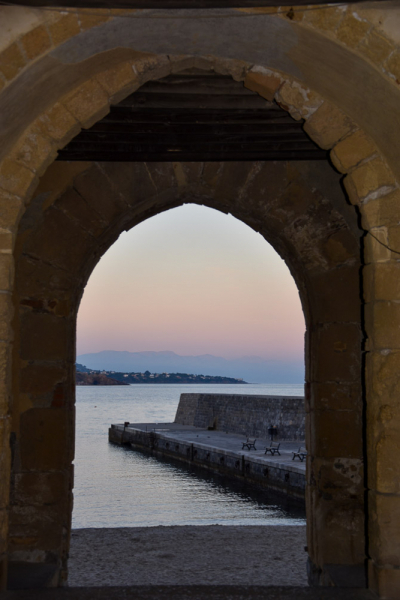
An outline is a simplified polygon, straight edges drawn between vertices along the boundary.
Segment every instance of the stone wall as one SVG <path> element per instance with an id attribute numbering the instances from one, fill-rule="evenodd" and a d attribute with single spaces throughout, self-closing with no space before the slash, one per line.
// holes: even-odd
<path id="1" fill-rule="evenodd" d="M 215 429 L 229 432 L 258 437 L 268 437 L 268 429 L 271 424 L 276 426 L 278 430 L 277 439 L 282 440 L 303 441 L 305 437 L 305 410 L 303 397 L 279 396 L 208 394 L 181 394 L 180 400 L 175 418 L 175 423 L 203 428 L 213 427 Z"/>

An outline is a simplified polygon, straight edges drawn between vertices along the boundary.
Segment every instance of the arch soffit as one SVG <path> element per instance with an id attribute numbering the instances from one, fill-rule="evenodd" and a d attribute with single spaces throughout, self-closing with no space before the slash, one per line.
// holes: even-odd
<path id="1" fill-rule="evenodd" d="M 3 230 L 3 251 L 12 252 L 14 236 L 19 220 L 41 177 L 57 155 L 57 150 L 63 147 L 83 128 L 87 128 L 108 113 L 110 104 L 117 103 L 151 79 L 158 79 L 193 66 L 231 75 L 234 79 L 244 81 L 244 85 L 269 100 L 275 100 L 296 119 L 304 118 L 306 132 L 321 147 L 330 150 L 331 159 L 338 171 L 345 174 L 344 183 L 351 203 L 358 206 L 363 217 L 362 225 L 365 230 L 376 229 L 375 234 L 380 240 L 390 244 L 386 227 L 390 219 L 387 207 L 400 204 L 400 194 L 395 176 L 374 142 L 359 126 L 336 106 L 292 77 L 279 71 L 261 66 L 250 66 L 240 61 L 204 57 L 138 56 L 134 59 L 122 59 L 117 50 L 118 62 L 110 67 L 107 60 L 103 61 L 104 70 L 89 78 L 63 96 L 35 120 L 18 140 L 7 156 L 0 164 L 0 201 L 4 208 L 0 217 L 0 226 Z M 372 259 L 375 251 L 381 257 L 384 248 L 370 240 Z M 114 62 L 116 57 L 114 51 L 110 51 Z"/>
<path id="2" fill-rule="evenodd" d="M 359 260 L 357 219 L 352 209 L 341 211 L 342 196 L 338 177 L 327 163 L 245 163 L 120 163 L 54 163 L 43 177 L 19 230 L 15 252 L 16 259 L 22 254 L 31 255 L 54 263 L 55 267 L 72 270 L 81 283 L 80 292 L 98 260 L 123 231 L 160 212 L 187 203 L 198 203 L 233 215 L 258 232 L 272 244 L 288 265 L 297 284 L 307 319 L 309 314 L 309 298 L 306 292 L 306 280 L 323 278 L 341 265 L 341 278 L 345 271 L 347 284 L 358 295 L 358 278 Z M 89 236 L 89 258 L 85 258 L 83 247 L 76 264 L 70 261 L 72 255 L 68 239 L 63 241 L 53 230 L 60 213 L 74 224 L 75 232 L 70 236 Z M 42 242 L 46 237 L 47 226 L 52 239 L 43 246 Z M 339 300 L 336 312 L 339 320 L 341 304 Z M 358 314 L 353 311 L 352 318 L 357 321 Z M 58 216 L 50 210 L 56 207 Z M 16 287 L 24 286 L 20 279 Z M 22 295 L 30 295 L 27 288 Z"/>

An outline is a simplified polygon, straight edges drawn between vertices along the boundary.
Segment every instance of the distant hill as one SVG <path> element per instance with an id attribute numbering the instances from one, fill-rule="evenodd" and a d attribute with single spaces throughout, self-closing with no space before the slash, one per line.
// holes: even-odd
<path id="1" fill-rule="evenodd" d="M 221 376 L 241 379 L 254 383 L 304 383 L 304 364 L 300 361 L 268 361 L 258 357 L 251 356 L 235 359 L 227 359 L 208 354 L 197 356 L 182 356 L 170 351 L 155 352 L 103 351 L 98 353 L 82 354 L 77 357 L 78 362 L 90 369 L 128 373 L 149 371 L 153 373 L 191 373 L 197 375 Z"/>

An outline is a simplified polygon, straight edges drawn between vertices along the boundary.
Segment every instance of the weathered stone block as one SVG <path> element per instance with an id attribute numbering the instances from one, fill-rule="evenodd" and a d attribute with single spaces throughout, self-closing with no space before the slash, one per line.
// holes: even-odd
<path id="1" fill-rule="evenodd" d="M 317 564 L 348 565 L 363 563 L 365 556 L 364 519 L 363 505 L 359 495 L 353 496 L 342 491 L 337 491 L 334 480 L 330 486 L 330 476 L 327 472 L 328 478 L 322 490 L 312 489 L 310 494 L 311 500 L 309 507 L 313 516 L 314 552 L 315 559 Z M 317 465 L 318 471 L 321 465 Z"/>
<path id="2" fill-rule="evenodd" d="M 137 57 L 133 60 L 131 62 L 134 72 L 138 75 L 141 85 L 147 81 L 159 79 L 165 77 L 171 73 L 171 64 L 167 56 L 159 55 L 154 55 L 147 53 L 137 53 Z"/>
<path id="3" fill-rule="evenodd" d="M 0 188 L 23 199 L 36 188 L 38 181 L 36 175 L 29 169 L 13 160 L 5 159 L 0 165 Z"/>
<path id="4" fill-rule="evenodd" d="M 377 148 L 370 138 L 361 130 L 358 130 L 347 137 L 334 146 L 330 154 L 332 161 L 335 166 L 341 173 L 345 173 L 350 169 L 354 167 L 363 160 L 368 158 L 377 152 Z"/>
<path id="5" fill-rule="evenodd" d="M 134 73 L 131 63 L 126 62 L 100 73 L 96 77 L 96 79 L 107 93 L 112 104 L 116 104 L 140 87 L 138 75 Z"/>
<path id="6" fill-rule="evenodd" d="M 88 205 L 90 210 L 94 211 L 107 224 L 111 223 L 122 211 L 127 210 L 127 205 L 117 190 L 111 183 L 106 175 L 98 167 L 94 167 L 89 170 L 77 176 L 74 181 L 74 187 L 78 193 L 82 196 Z"/>
<path id="7" fill-rule="evenodd" d="M 100 25 L 106 22 L 112 18 L 108 9 L 101 10 L 97 8 L 95 13 L 92 9 L 84 9 L 80 8 L 78 13 L 78 17 L 81 30 L 84 31 Z"/>
<path id="8" fill-rule="evenodd" d="M 388 231 L 386 227 L 378 227 L 370 229 L 369 234 L 364 239 L 364 260 L 365 264 L 376 263 L 383 263 L 390 260 L 392 254 L 389 246 Z"/>
<path id="9" fill-rule="evenodd" d="M 85 200 L 74 188 L 70 188 L 57 200 L 56 204 L 57 208 L 64 212 L 92 235 L 98 236 L 105 231 L 106 223 L 93 208 L 89 207 Z"/>
<path id="10" fill-rule="evenodd" d="M 12 503 L 22 506 L 27 505 L 40 507 L 50 505 L 61 502 L 68 496 L 69 488 L 69 476 L 67 471 L 51 472 L 35 472 L 17 473 L 15 476 L 15 481 L 12 498 Z"/>
<path id="11" fill-rule="evenodd" d="M 22 213 L 23 205 L 20 198 L 3 190 L 0 190 L 0 227 L 14 229 L 19 221 L 19 217 Z"/>
<path id="12" fill-rule="evenodd" d="M 352 384 L 342 384 L 334 382 L 332 383 L 313 383 L 310 402 L 310 408 L 314 410 L 339 411 L 354 411 L 361 414 L 363 404 L 361 384 L 359 382 Z"/>
<path id="13" fill-rule="evenodd" d="M 67 528 L 66 501 L 44 506 L 37 506 L 27 505 L 21 506 L 17 505 L 13 506 L 10 512 L 10 524 L 9 553 L 12 560 L 32 561 L 32 558 L 36 558 L 36 562 L 45 562 L 51 554 L 58 555 L 62 549 L 63 543 L 64 532 Z"/>
<path id="14" fill-rule="evenodd" d="M 244 87 L 253 91 L 269 101 L 273 101 L 276 93 L 284 80 L 278 73 L 258 66 L 247 73 L 244 82 Z"/>
<path id="15" fill-rule="evenodd" d="M 69 343 L 71 343 L 69 334 L 71 325 L 67 319 L 44 313 L 36 313 L 29 311 L 24 311 L 21 316 L 21 326 L 24 333 L 21 340 L 21 358 L 27 360 L 61 360 L 65 357 Z"/>
<path id="16" fill-rule="evenodd" d="M 21 435 L 20 442 L 21 466 L 23 470 L 46 471 L 50 469 L 61 470 L 66 469 L 69 465 L 69 447 L 73 441 L 69 438 L 70 434 L 68 420 L 69 416 L 67 410 L 52 408 L 34 408 L 24 412 L 21 416 Z"/>
<path id="17" fill-rule="evenodd" d="M 311 343 L 313 379 L 319 382 L 329 381 L 344 382 L 353 382 L 358 380 L 360 376 L 361 360 L 361 346 L 362 336 L 359 324 L 346 323 L 338 324 L 328 324 L 319 327 Z"/>
<path id="18" fill-rule="evenodd" d="M 323 98 L 316 93 L 308 89 L 307 89 L 294 81 L 292 82 L 286 82 L 280 87 L 275 96 L 276 100 L 280 106 L 289 112 L 293 118 L 299 120 L 302 118 L 309 118 L 323 102 Z"/>
<path id="19" fill-rule="evenodd" d="M 391 258 L 394 260 L 400 260 L 400 226 L 397 226 L 392 227 L 388 228 L 388 245 L 391 251 Z"/>
<path id="20" fill-rule="evenodd" d="M 311 116 L 304 125 L 304 130 L 321 148 L 328 149 L 332 148 L 338 141 L 353 131 L 355 126 L 351 119 L 335 106 L 325 101 Z"/>
<path id="21" fill-rule="evenodd" d="M 304 21 L 309 24 L 318 29 L 331 32 L 335 30 L 343 18 L 344 11 L 344 7 L 324 7 L 320 9 L 317 8 L 312 10 L 304 11 Z"/>
<path id="22" fill-rule="evenodd" d="M 22 37 L 21 42 L 24 48 L 26 55 L 30 60 L 34 59 L 44 53 L 51 48 L 52 43 L 47 31 L 47 29 L 44 25 L 40 25 L 27 33 Z"/>
<path id="23" fill-rule="evenodd" d="M 78 20 L 78 16 L 72 13 L 61 15 L 61 19 L 59 13 L 56 18 L 48 25 L 51 36 L 54 46 L 58 46 L 70 38 L 80 33 L 80 25 Z"/>
<path id="24" fill-rule="evenodd" d="M 365 38 L 361 44 L 360 49 L 365 57 L 366 55 L 370 60 L 376 64 L 380 64 L 386 60 L 389 55 L 393 52 L 394 48 L 393 44 L 386 38 L 379 33 L 374 29 L 372 29 Z"/>
<path id="25" fill-rule="evenodd" d="M 400 211 L 400 190 L 397 189 L 387 194 L 371 200 L 363 204 L 361 211 L 362 219 L 362 227 L 367 230 L 376 227 L 392 225 L 396 220 Z"/>
<path id="26" fill-rule="evenodd" d="M 392 568 L 389 566 L 378 567 L 371 559 L 369 562 L 369 586 L 371 590 L 378 594 L 379 598 L 382 598 L 390 600 L 397 600 L 400 588 L 400 570 L 397 568 Z"/>
<path id="27" fill-rule="evenodd" d="M 379 301 L 370 303 L 365 306 L 365 325 L 368 336 L 373 345 L 374 349 L 400 349 L 400 303 L 387 301 Z"/>
<path id="28" fill-rule="evenodd" d="M 381 566 L 389 565 L 400 567 L 400 496 L 386 495 L 370 491 L 368 495 L 369 517 L 368 524 L 370 545 L 369 543 L 369 555 L 374 561 L 376 565 Z"/>
<path id="29" fill-rule="evenodd" d="M 376 419 L 380 412 L 382 407 L 389 406 L 393 411 L 397 412 L 398 402 L 398 391 L 400 383 L 400 351 L 385 350 L 381 351 L 368 352 L 366 356 L 366 363 L 368 387 L 368 403 L 369 409 L 373 411 L 374 419 Z M 389 416 L 385 410 L 385 417 Z M 377 422 L 374 420 L 371 424 Z"/>
<path id="30" fill-rule="evenodd" d="M 102 163 L 101 168 L 109 180 L 113 181 L 115 188 L 115 193 L 119 193 L 128 206 L 134 206 L 141 203 L 145 199 L 153 197 L 157 194 L 156 186 L 151 177 L 150 172 L 145 163 L 110 163 Z"/>
<path id="31" fill-rule="evenodd" d="M 358 265 L 359 241 L 349 229 L 344 228 L 334 232 L 323 242 L 324 253 L 330 265 L 334 266 L 345 265 L 346 263 L 350 266 Z"/>
<path id="32" fill-rule="evenodd" d="M 345 266 L 311 276 L 312 285 L 310 288 L 310 302 L 314 319 L 319 322 L 336 321 L 342 321 L 355 322 L 360 321 L 361 317 L 360 300 L 360 266 L 357 264 Z"/>
<path id="33" fill-rule="evenodd" d="M 149 176 L 152 182 L 156 188 L 159 194 L 161 194 L 172 188 L 176 189 L 177 185 L 175 174 L 173 166 L 173 163 L 166 163 L 150 162 L 146 164 L 146 169 L 148 170 Z"/>
<path id="34" fill-rule="evenodd" d="M 222 168 L 215 191 L 215 197 L 227 203 L 230 198 L 234 199 L 233 201 L 240 197 L 243 189 L 246 184 L 249 174 L 248 164 L 247 166 L 245 162 L 227 162 L 222 164 Z"/>
<path id="35" fill-rule="evenodd" d="M 0 291 L 4 291 L 6 292 L 11 291 L 14 277 L 14 269 L 13 258 L 11 254 L 0 254 Z"/>
<path id="36" fill-rule="evenodd" d="M 361 165 L 354 170 L 345 178 L 344 183 L 347 191 L 351 197 L 355 193 L 361 201 L 362 201 L 372 196 L 371 200 L 380 195 L 386 195 L 396 183 L 393 173 L 379 157 Z M 349 189 L 350 187 L 354 188 L 354 191 Z"/>
<path id="37" fill-rule="evenodd" d="M 222 170 L 223 163 L 217 162 L 206 162 L 204 165 L 203 176 L 203 180 L 206 185 L 212 188 L 216 186 L 220 175 Z"/>
<path id="38" fill-rule="evenodd" d="M 27 239 L 23 249 L 32 256 L 41 259 L 46 262 L 50 262 L 70 272 L 74 272 L 81 267 L 85 258 L 95 251 L 97 247 L 97 242 L 90 234 L 83 229 L 74 221 L 70 219 L 61 211 L 52 207 L 44 213 L 43 221 Z"/>
<path id="39" fill-rule="evenodd" d="M 398 464 L 397 455 L 400 450 L 400 415 L 397 407 L 392 407 L 382 402 L 379 412 L 379 421 L 376 416 L 377 404 L 371 406 L 369 398 L 367 400 L 367 422 L 369 426 L 367 442 L 368 470 L 368 484 L 369 488 L 384 494 L 400 494 L 400 483 L 398 477 Z"/>
<path id="40" fill-rule="evenodd" d="M 12 318 L 14 312 L 13 307 L 11 300 L 11 295 L 8 293 L 0 293 L 0 340 L 9 341 L 11 333 L 10 327 Z"/>
<path id="41" fill-rule="evenodd" d="M 244 81 L 247 73 L 251 67 L 251 63 L 242 60 L 234 59 L 230 59 L 218 57 L 214 59 L 213 66 L 215 72 L 224 75 L 229 75 L 236 81 Z"/>
<path id="42" fill-rule="evenodd" d="M 43 364 L 28 364 L 21 369 L 20 374 L 20 388 L 21 392 L 30 394 L 31 398 L 38 399 L 38 401 L 46 399 L 48 405 L 50 405 L 54 391 L 57 385 L 66 381 L 67 377 L 67 369 L 62 365 L 58 366 Z M 37 402 L 34 403 L 38 406 Z"/>
<path id="43" fill-rule="evenodd" d="M 39 176 L 43 175 L 47 167 L 53 162 L 57 155 L 56 149 L 51 139 L 31 131 L 20 139 L 13 152 L 13 157 L 16 162 L 20 163 L 36 173 Z"/>
<path id="44" fill-rule="evenodd" d="M 56 292 L 57 297 L 60 291 L 71 295 L 71 291 L 76 285 L 73 276 L 69 274 L 62 269 L 42 262 L 27 256 L 21 256 L 18 261 L 18 276 L 16 280 L 16 286 L 20 296 L 43 298 L 43 295 L 51 293 L 51 297 Z"/>
<path id="45" fill-rule="evenodd" d="M 62 147 L 80 132 L 81 126 L 69 110 L 67 110 L 61 103 L 56 103 L 36 120 L 32 126 L 32 131 L 51 138 L 58 142 L 58 147 Z"/>
<path id="46" fill-rule="evenodd" d="M 365 301 L 368 303 L 377 300 L 400 301 L 400 263 L 391 261 L 386 263 L 370 264 L 363 268 L 364 294 Z"/>
<path id="47" fill-rule="evenodd" d="M 106 115 L 109 111 L 109 100 L 107 94 L 96 80 L 92 79 L 82 84 L 80 87 L 62 98 L 61 102 L 72 114 L 82 126 L 84 128 L 88 128 Z"/>
<path id="48" fill-rule="evenodd" d="M 342 20 L 336 33 L 338 39 L 349 47 L 354 48 L 360 43 L 372 27 L 370 22 L 357 16 L 348 11 L 343 20 Z"/>
<path id="49" fill-rule="evenodd" d="M 22 70 L 26 63 L 26 60 L 23 55 L 16 42 L 9 46 L 2 52 L 0 54 L 0 73 L 2 73 L 7 80 L 11 80 Z"/>
<path id="50" fill-rule="evenodd" d="M 347 410 L 313 410 L 313 425 L 315 429 L 315 436 L 313 436 L 313 444 L 309 449 L 312 454 L 319 457 L 332 458 L 339 457 L 342 459 L 358 459 L 362 460 L 363 454 L 362 431 L 363 427 L 361 411 Z M 352 465 L 343 466 L 342 471 L 346 473 L 346 478 L 353 479 L 358 481 L 359 477 L 354 466 Z M 342 461 L 343 465 L 347 461 Z"/>

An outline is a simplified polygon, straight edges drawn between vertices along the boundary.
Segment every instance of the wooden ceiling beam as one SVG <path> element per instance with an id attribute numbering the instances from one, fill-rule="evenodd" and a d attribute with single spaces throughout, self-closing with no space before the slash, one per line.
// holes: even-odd
<path id="1" fill-rule="evenodd" d="M 327 153 L 316 145 L 303 130 L 303 122 L 294 120 L 290 115 L 275 103 L 269 102 L 245 88 L 242 83 L 233 81 L 230 77 L 190 71 L 145 84 L 141 89 L 110 109 L 110 113 L 88 130 L 84 130 L 59 153 L 58 160 L 75 161 L 147 161 L 266 160 L 320 160 L 327 158 Z"/>

